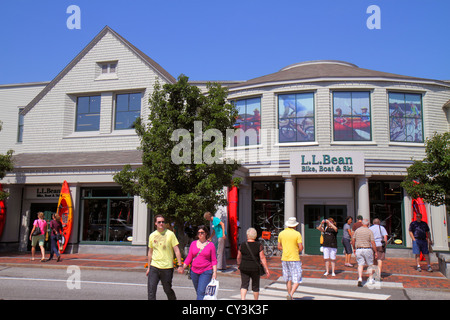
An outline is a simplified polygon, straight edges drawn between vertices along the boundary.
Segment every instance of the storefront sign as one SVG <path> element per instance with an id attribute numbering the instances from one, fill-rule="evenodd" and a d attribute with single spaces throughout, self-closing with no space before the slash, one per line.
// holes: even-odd
<path id="1" fill-rule="evenodd" d="M 324 175 L 360 175 L 365 173 L 364 158 L 364 153 L 360 152 L 345 152 L 295 152 L 290 154 L 290 173 L 293 175 L 306 175 L 304 174 L 312 175 L 317 174 Z"/>
<path id="2" fill-rule="evenodd" d="M 61 187 L 55 186 L 45 186 L 41 187 L 37 186 L 38 187 L 30 187 L 26 188 L 26 195 L 25 195 L 27 199 L 33 199 L 58 198 L 60 194 L 61 190 Z"/>

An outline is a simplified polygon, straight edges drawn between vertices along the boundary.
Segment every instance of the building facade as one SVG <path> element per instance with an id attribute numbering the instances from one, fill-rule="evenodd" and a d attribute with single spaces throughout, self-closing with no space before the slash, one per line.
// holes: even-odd
<path id="1" fill-rule="evenodd" d="M 408 166 L 425 156 L 424 142 L 426 138 L 449 130 L 450 82 L 404 76 L 364 69 L 343 61 L 311 61 L 288 66 L 278 72 L 243 82 L 233 81 L 223 82 L 229 89 L 229 100 L 236 105 L 239 115 L 227 154 L 242 160 L 242 168 L 235 174 L 244 179 L 238 190 L 237 216 L 240 227 L 240 239 L 245 238 L 245 230 L 252 225 L 261 231 L 282 229 L 286 218 L 296 217 L 300 222 L 306 254 L 318 254 L 320 233 L 314 228 L 323 217 L 334 217 L 341 232 L 346 216 L 380 217 L 392 238 L 403 241 L 397 248 L 411 248 L 411 242 L 407 230 L 412 214 L 411 199 L 400 186 Z M 51 82 L 0 86 L 0 106 L 3 129 L 0 133 L 0 153 L 14 149 L 15 169 L 0 182 L 8 192 L 6 227 L 0 239 L 0 248 L 28 251 L 30 227 L 38 211 L 55 212 L 61 184 L 65 179 L 69 184 L 74 204 L 74 228 L 69 243 L 69 250 L 82 252 L 99 251 L 144 254 L 151 225 L 149 210 L 139 197 L 124 194 L 112 177 L 126 164 L 137 166 L 142 164 L 138 137 L 131 125 L 138 116 L 148 116 L 147 102 L 156 80 L 163 84 L 177 81 L 167 71 L 109 27 L 105 27 Z M 435 250 L 448 251 L 448 232 L 446 208 L 427 205 Z M 206 82 L 191 82 L 203 89 Z M 228 228 L 236 228 L 235 223 L 229 223 Z"/>

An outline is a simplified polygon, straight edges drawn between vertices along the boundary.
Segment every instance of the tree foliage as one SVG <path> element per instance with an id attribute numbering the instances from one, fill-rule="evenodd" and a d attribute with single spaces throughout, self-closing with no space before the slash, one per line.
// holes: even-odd
<path id="1" fill-rule="evenodd" d="M 426 144 L 426 157 L 421 161 L 415 161 L 407 170 L 408 173 L 401 185 L 408 193 L 413 198 L 421 197 L 430 204 L 438 206 L 443 204 L 450 205 L 450 131 L 442 134 L 435 133 L 432 138 L 427 139 Z"/>
<path id="2" fill-rule="evenodd" d="M 115 175 L 114 180 L 121 185 L 125 192 L 141 196 L 151 208 L 154 214 L 163 214 L 169 220 L 181 223 L 188 222 L 194 224 L 204 222 L 202 214 L 206 211 L 214 212 L 217 206 L 224 203 L 222 191 L 223 187 L 231 184 L 233 172 L 240 166 L 235 162 L 206 164 L 201 158 L 203 153 L 212 143 L 221 145 L 216 151 L 226 147 L 226 139 L 209 141 L 202 134 L 209 129 L 219 130 L 225 138 L 227 129 L 233 128 L 237 114 L 236 107 L 226 102 L 227 90 L 218 84 L 208 84 L 208 92 L 205 96 L 196 86 L 189 85 L 187 76 L 181 75 L 176 84 L 155 85 L 153 94 L 149 100 L 150 113 L 147 121 L 138 118 L 135 125 L 136 131 L 140 139 L 140 149 L 143 153 L 142 158 L 143 165 L 133 170 L 130 165 L 125 166 L 122 171 Z M 185 161 L 177 164 L 173 160 L 175 147 L 180 145 L 181 137 L 172 136 L 177 130 L 188 134 L 183 137 L 182 142 L 188 143 L 189 149 L 180 150 Z M 201 123 L 201 132 L 196 131 L 195 125 Z M 193 152 L 195 143 L 199 152 Z"/>

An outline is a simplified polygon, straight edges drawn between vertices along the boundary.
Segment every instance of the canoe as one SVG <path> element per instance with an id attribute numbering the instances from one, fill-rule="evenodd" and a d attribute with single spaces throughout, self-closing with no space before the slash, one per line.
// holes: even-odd
<path id="1" fill-rule="evenodd" d="M 69 187 L 67 181 L 64 181 L 59 198 L 57 212 L 61 218 L 63 234 L 62 239 L 62 243 L 60 253 L 64 253 L 71 235 L 73 224 L 73 208 L 71 196 Z"/>

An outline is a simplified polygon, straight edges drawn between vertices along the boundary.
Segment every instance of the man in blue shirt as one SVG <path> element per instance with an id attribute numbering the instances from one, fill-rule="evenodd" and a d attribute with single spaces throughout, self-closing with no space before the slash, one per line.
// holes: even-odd
<path id="1" fill-rule="evenodd" d="M 225 271 L 227 267 L 226 266 L 225 248 L 226 232 L 224 223 L 218 217 L 214 217 L 209 211 L 204 214 L 204 218 L 212 223 L 212 231 L 209 241 L 215 234 L 218 240 L 217 253 L 217 270 Z"/>
<path id="2" fill-rule="evenodd" d="M 429 251 L 428 246 L 433 244 L 431 240 L 430 234 L 430 230 L 427 224 L 422 220 L 422 216 L 419 212 L 416 215 L 416 221 L 411 222 L 409 229 L 409 233 L 413 242 L 413 254 L 415 254 L 417 266 L 417 271 L 422 271 L 420 265 L 420 253 L 422 252 L 427 262 L 428 266 L 427 271 L 432 272 L 432 268 L 430 262 Z"/>

